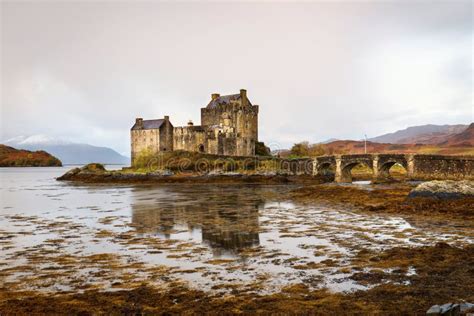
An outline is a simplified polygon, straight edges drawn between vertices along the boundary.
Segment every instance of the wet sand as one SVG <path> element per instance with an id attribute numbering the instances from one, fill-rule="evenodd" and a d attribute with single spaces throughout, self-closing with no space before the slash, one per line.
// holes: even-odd
<path id="1" fill-rule="evenodd" d="M 186 185 L 102 187 L 60 185 L 25 188 L 47 202 L 34 213 L 18 212 L 5 203 L 0 220 L 0 241 L 2 256 L 0 263 L 0 314 L 83 314 L 245 313 L 249 314 L 274 312 L 304 314 L 422 314 L 433 304 L 474 300 L 474 203 L 468 199 L 455 201 L 407 200 L 406 196 L 413 184 L 367 185 Z M 25 201 L 20 210 L 33 208 Z M 19 194 L 22 189 L 13 189 L 8 194 Z"/>

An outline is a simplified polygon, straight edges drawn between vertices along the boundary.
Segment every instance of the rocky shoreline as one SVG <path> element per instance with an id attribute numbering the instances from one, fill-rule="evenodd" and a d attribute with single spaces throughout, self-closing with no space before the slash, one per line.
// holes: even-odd
<path id="1" fill-rule="evenodd" d="M 340 271 L 351 272 L 351 279 L 370 288 L 344 293 L 334 293 L 324 288 L 311 290 L 306 283 L 296 283 L 285 287 L 273 294 L 257 293 L 256 288 L 240 289 L 236 287 L 226 294 L 189 287 L 185 283 L 170 281 L 170 272 L 166 270 L 155 271 L 156 277 L 165 281 L 163 286 L 156 286 L 150 281 L 133 282 L 129 277 L 130 273 L 125 273 L 123 289 L 105 290 L 98 288 L 86 288 L 82 291 L 57 292 L 53 295 L 39 291 L 13 291 L 6 286 L 0 288 L 0 315 L 61 314 L 66 310 L 70 314 L 231 314 L 235 313 L 251 315 L 273 313 L 303 315 L 311 314 L 328 315 L 422 315 L 434 305 L 474 301 L 474 276 L 472 268 L 474 261 L 474 249 L 472 241 L 453 246 L 442 241 L 420 247 L 398 246 L 385 248 L 378 251 L 370 250 L 363 244 L 356 248 L 349 267 L 340 267 Z M 312 205 L 341 206 L 346 210 L 360 214 L 375 213 L 377 217 L 393 214 L 427 230 L 441 222 L 447 222 L 467 232 L 466 238 L 472 238 L 472 231 L 474 215 L 474 198 L 448 199 L 439 199 L 428 197 L 408 197 L 415 187 L 413 183 L 400 183 L 384 185 L 354 185 L 316 184 L 313 182 L 291 188 L 283 194 L 274 193 L 278 201 Z M 134 183 L 235 183 L 261 183 L 268 184 L 270 179 L 276 183 L 291 183 L 302 178 L 279 175 L 252 175 L 228 174 L 186 175 L 180 176 L 167 173 L 136 173 L 125 170 L 109 171 L 97 164 L 71 170 L 57 180 L 75 183 L 123 184 Z M 103 270 L 109 265 L 120 275 L 120 268 L 109 256 L 85 258 L 88 265 L 100 263 Z M 100 231 L 94 237 L 119 240 L 135 247 L 131 235 Z M 70 256 L 61 260 L 70 270 L 74 263 L 79 264 L 81 260 Z M 286 238 L 295 238 L 300 234 L 315 234 L 310 230 L 306 231 L 285 232 Z M 417 240 L 411 229 L 396 234 Z M 320 263 L 327 268 L 335 264 L 337 257 Z M 301 266 L 302 271 L 319 268 L 317 264 Z M 54 240 L 56 246 L 66 243 L 68 238 Z M 44 260 L 49 260 L 51 248 L 47 248 Z M 137 239 L 137 244 L 146 245 L 145 239 Z M 288 225 L 294 224 L 294 219 L 288 217 Z M 51 270 L 50 273 L 66 273 L 60 270 Z"/>
<path id="2" fill-rule="evenodd" d="M 274 184 L 297 183 L 319 183 L 323 181 L 310 176 L 300 175 L 296 176 L 269 172 L 255 173 L 219 172 L 212 172 L 203 174 L 195 173 L 186 173 L 174 174 L 167 171 L 145 172 L 135 172 L 127 169 L 110 171 L 106 170 L 101 164 L 90 164 L 83 167 L 73 169 L 56 179 L 59 181 L 70 181 L 78 183 L 99 184 L 157 184 L 162 183 L 166 184 L 175 183 L 191 183 L 202 184 L 206 183 L 223 184 L 227 183 L 232 184 L 244 183 L 245 184 Z"/>

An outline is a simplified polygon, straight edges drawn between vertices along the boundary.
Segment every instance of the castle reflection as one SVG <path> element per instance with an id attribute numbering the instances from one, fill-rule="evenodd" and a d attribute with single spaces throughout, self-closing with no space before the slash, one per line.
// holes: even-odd
<path id="1" fill-rule="evenodd" d="M 263 194 L 265 189 L 248 186 L 237 187 L 233 186 L 171 186 L 155 188 L 135 188 L 132 195 L 132 222 L 139 233 L 159 235 L 165 238 L 199 241 L 211 247 L 216 256 L 227 252 L 237 253 L 246 248 L 259 245 L 259 209 L 263 208 L 264 201 Z"/>

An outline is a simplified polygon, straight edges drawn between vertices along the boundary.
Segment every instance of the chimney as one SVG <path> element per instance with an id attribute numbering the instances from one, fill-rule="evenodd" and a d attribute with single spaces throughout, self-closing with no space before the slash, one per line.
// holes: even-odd
<path id="1" fill-rule="evenodd" d="M 213 93 L 211 96 L 212 100 L 214 100 L 218 98 L 219 96 L 220 98 L 220 94 L 218 93 Z"/>
<path id="2" fill-rule="evenodd" d="M 187 124 L 189 126 L 193 126 L 194 125 L 192 120 L 189 120 Z"/>
<path id="3" fill-rule="evenodd" d="M 134 124 L 138 125 L 136 126 L 142 128 L 143 126 L 143 118 L 136 118 L 136 123 Z"/>
<path id="4" fill-rule="evenodd" d="M 169 116 L 164 116 L 164 120 L 167 121 L 169 121 Z"/>
<path id="5" fill-rule="evenodd" d="M 248 104 L 247 101 L 247 91 L 245 89 L 241 89 L 240 92 L 240 94 L 242 106 L 246 106 Z"/>

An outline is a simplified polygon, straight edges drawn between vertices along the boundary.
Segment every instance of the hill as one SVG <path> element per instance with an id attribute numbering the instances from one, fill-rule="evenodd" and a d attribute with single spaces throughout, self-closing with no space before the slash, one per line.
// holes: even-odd
<path id="1" fill-rule="evenodd" d="M 26 150 L 19 150 L 12 147 L 7 146 L 0 144 L 0 167 L 31 167 L 54 166 L 63 166 L 60 160 L 48 153 L 44 151 L 36 151 L 34 152 Z"/>
<path id="2" fill-rule="evenodd" d="M 446 141 L 449 137 L 462 132 L 469 126 L 460 124 L 456 125 L 434 125 L 430 124 L 426 125 L 409 127 L 405 129 L 368 139 L 369 141 L 381 143 L 404 144 L 437 144 Z"/>
<path id="3" fill-rule="evenodd" d="M 120 154 L 111 148 L 95 146 L 88 144 L 75 143 L 63 140 L 53 138 L 42 135 L 35 135 L 27 137 L 21 136 L 10 139 L 5 142 L 7 145 L 22 149 L 31 150 L 45 150 L 57 157 L 65 164 L 86 164 L 96 162 L 106 164 L 130 164 L 130 159 Z"/>
<path id="4" fill-rule="evenodd" d="M 471 123 L 467 128 L 463 128 L 459 133 L 448 135 L 444 134 L 443 136 L 439 135 L 433 137 L 429 143 L 413 143 L 409 144 L 401 143 L 382 143 L 368 140 L 366 144 L 367 148 L 367 153 L 410 153 L 431 154 L 454 155 L 474 155 L 474 123 Z M 316 152 L 324 152 L 325 155 L 340 154 L 362 154 L 366 151 L 364 141 L 346 140 L 337 140 L 327 143 L 322 143 L 310 145 L 307 141 L 298 144 L 305 146 L 309 149 L 315 146 L 318 147 Z M 277 153 L 280 157 L 303 156 L 307 155 L 298 154 L 296 143 L 291 150 L 281 150 Z M 457 127 L 449 129 L 451 130 L 457 130 Z M 306 151 L 311 153 L 311 150 Z M 434 142 L 441 140 L 440 142 Z"/>
<path id="5" fill-rule="evenodd" d="M 444 141 L 438 144 L 441 146 L 458 147 L 474 147 L 474 123 L 471 123 L 468 128 L 463 131 L 463 132 L 453 135 L 449 137 Z"/>
<path id="6" fill-rule="evenodd" d="M 463 128 L 461 132 L 455 134 L 433 137 L 430 143 L 413 143 L 409 144 L 401 143 L 382 143 L 370 141 L 367 142 L 367 152 L 372 153 L 376 152 L 381 153 L 414 153 L 447 154 L 474 154 L 474 123 L 471 123 L 467 128 Z M 359 154 L 364 153 L 364 141 L 358 141 L 347 140 L 343 141 L 337 141 L 325 144 L 325 149 L 327 153 L 342 154 L 348 153 L 355 154 Z M 442 138 L 441 142 L 434 143 L 434 141 L 438 141 Z M 456 128 L 450 130 L 456 130 Z"/>

